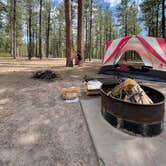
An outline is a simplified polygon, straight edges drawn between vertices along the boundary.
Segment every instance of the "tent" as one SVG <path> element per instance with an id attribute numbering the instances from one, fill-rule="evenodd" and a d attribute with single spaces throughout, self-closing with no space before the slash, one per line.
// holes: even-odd
<path id="1" fill-rule="evenodd" d="M 164 38 L 147 37 L 137 36 L 127 36 L 122 38 L 121 38 L 113 40 L 114 41 L 107 41 L 106 46 L 106 51 L 102 61 L 104 65 L 112 65 L 117 64 L 120 59 L 124 54 L 127 51 L 136 51 L 140 56 L 145 66 L 150 66 L 157 70 L 162 70 L 166 71 L 166 43 Z"/>

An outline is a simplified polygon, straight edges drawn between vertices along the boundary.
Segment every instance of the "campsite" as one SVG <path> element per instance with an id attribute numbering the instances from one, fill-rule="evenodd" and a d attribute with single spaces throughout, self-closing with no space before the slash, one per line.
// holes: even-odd
<path id="1" fill-rule="evenodd" d="M 0 166 L 166 166 L 166 104 L 166 43 L 165 0 L 90 0 L 8 0 L 0 0 Z"/>
<path id="2" fill-rule="evenodd" d="M 43 60 L 39 62 L 38 61 L 18 60 L 15 61 L 11 59 L 6 60 L 1 58 L 0 69 L 1 67 L 0 80 L 1 84 L 0 97 L 0 127 L 1 131 L 0 136 L 0 165 L 5 166 L 10 164 L 18 166 L 23 164 L 36 166 L 43 165 L 55 165 L 56 163 L 59 165 L 74 165 L 79 163 L 93 165 L 97 165 L 97 159 L 93 149 L 93 146 L 91 142 L 79 103 L 71 103 L 69 104 L 63 101 L 60 96 L 62 87 L 79 86 L 82 82 L 82 77 L 90 71 L 91 73 L 95 73 L 96 64 L 91 68 L 89 63 L 85 69 L 84 74 L 80 71 L 84 68 L 70 69 L 66 69 L 64 66 L 66 60 Z M 47 68 L 48 68 L 60 74 L 60 78 L 50 82 L 37 80 L 31 78 L 33 72 L 37 70 L 41 70 Z M 97 62 L 99 67 L 99 63 Z"/>

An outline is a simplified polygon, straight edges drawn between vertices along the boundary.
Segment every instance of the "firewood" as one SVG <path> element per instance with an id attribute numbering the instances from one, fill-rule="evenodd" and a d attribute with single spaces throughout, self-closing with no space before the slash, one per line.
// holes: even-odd
<path id="1" fill-rule="evenodd" d="M 112 91 L 108 92 L 107 95 L 109 96 L 111 95 L 119 98 L 122 99 L 122 92 L 126 93 L 125 94 L 125 96 L 123 100 L 126 101 L 139 104 L 153 104 L 153 101 L 149 98 L 145 92 L 136 81 L 131 79 L 128 79 L 126 80 L 112 89 Z"/>
<path id="2" fill-rule="evenodd" d="M 64 88 L 63 87 L 62 92 L 68 93 L 66 92 L 75 93 L 80 93 L 80 87 L 70 87 L 68 88 Z"/>
<path id="3" fill-rule="evenodd" d="M 81 94 L 80 87 L 72 87 L 68 88 L 63 88 L 61 94 L 62 98 L 65 99 L 74 99 L 80 96 L 81 96 Z"/>
<path id="4" fill-rule="evenodd" d="M 139 93 L 133 97 L 135 98 L 135 99 L 138 104 L 153 104 L 153 102 L 147 95 L 144 91 L 140 86 L 141 85 L 137 84 L 132 88 L 132 93 L 134 94 L 135 93 Z"/>
<path id="5" fill-rule="evenodd" d="M 112 89 L 112 95 L 114 96 L 118 96 L 121 92 L 122 90 L 127 91 L 132 90 L 130 89 L 138 83 L 134 80 L 132 79 L 128 79 L 126 80 Z"/>

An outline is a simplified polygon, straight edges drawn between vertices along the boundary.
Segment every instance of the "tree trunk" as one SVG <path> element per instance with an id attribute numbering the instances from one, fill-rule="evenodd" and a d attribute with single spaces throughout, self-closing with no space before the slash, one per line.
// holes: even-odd
<path id="1" fill-rule="evenodd" d="M 127 24 L 128 16 L 126 12 L 125 17 L 125 36 L 129 35 L 128 34 L 128 25 Z M 125 52 L 124 56 L 126 63 L 127 61 L 127 53 Z"/>
<path id="2" fill-rule="evenodd" d="M 47 22 L 47 26 L 46 39 L 46 56 L 48 59 L 49 53 L 49 41 L 50 27 L 50 19 L 51 7 L 49 3 L 48 15 Z"/>
<path id="3" fill-rule="evenodd" d="M 27 35 L 27 43 L 29 43 L 29 17 L 27 21 L 27 27 L 26 28 L 27 28 L 26 36 Z M 27 44 L 27 53 L 26 54 L 27 56 L 29 55 L 29 44 Z M 28 9 L 29 10 L 29 9 Z M 28 11 L 29 12 L 29 11 Z"/>
<path id="4" fill-rule="evenodd" d="M 162 0 L 162 37 L 165 38 L 166 41 L 165 28 L 165 0 Z"/>
<path id="5" fill-rule="evenodd" d="M 29 25 L 28 30 L 29 28 L 29 41 L 28 54 L 28 59 L 31 60 L 32 54 L 32 50 L 33 52 L 32 47 L 32 5 L 30 2 L 29 7 L 29 18 L 28 19 Z"/>
<path id="6" fill-rule="evenodd" d="M 95 44 L 95 55 L 98 60 L 98 27 L 96 27 L 96 31 Z"/>
<path id="7" fill-rule="evenodd" d="M 99 30 L 99 46 L 100 44 L 99 49 L 100 59 L 102 59 L 102 55 L 103 57 L 102 52 L 102 14 L 101 13 L 103 12 L 99 11 L 101 12 L 100 15 L 101 19 L 100 17 Z"/>
<path id="8" fill-rule="evenodd" d="M 151 29 L 149 25 L 148 27 L 148 36 L 152 35 L 151 34 Z"/>
<path id="9" fill-rule="evenodd" d="M 58 57 L 62 57 L 61 44 L 61 36 L 62 38 L 61 31 L 61 24 L 59 27 L 59 30 L 58 34 L 59 32 L 58 37 L 58 46 L 57 53 Z"/>
<path id="10" fill-rule="evenodd" d="M 16 59 L 16 6 L 17 0 L 14 0 L 13 3 L 13 58 Z"/>
<path id="11" fill-rule="evenodd" d="M 158 29 L 159 25 L 158 27 L 159 23 L 159 9 L 160 3 L 158 2 L 156 13 L 156 37 L 158 37 Z"/>
<path id="12" fill-rule="evenodd" d="M 90 7 L 90 22 L 89 35 L 89 61 L 91 61 L 92 45 L 92 18 L 93 10 L 92 12 L 93 6 L 93 0 L 91 0 Z"/>
<path id="13" fill-rule="evenodd" d="M 128 34 L 128 30 L 127 21 L 127 13 L 125 16 L 125 36 L 129 35 Z"/>
<path id="14" fill-rule="evenodd" d="M 66 67 L 73 67 L 73 60 L 71 56 L 72 48 L 72 24 L 71 20 L 72 22 L 71 17 L 71 0 L 66 0 L 64 1 L 65 9 L 65 13 L 66 29 Z"/>
<path id="15" fill-rule="evenodd" d="M 78 20 L 77 35 L 77 52 L 81 52 L 80 53 L 82 57 L 81 63 L 85 62 L 84 61 L 84 10 L 85 0 L 79 0 L 78 3 Z M 78 64 L 78 62 L 75 63 Z"/>
<path id="16" fill-rule="evenodd" d="M 35 35 L 34 37 L 35 33 L 33 28 L 32 33 L 32 56 L 34 56 L 35 52 Z"/>
<path id="17" fill-rule="evenodd" d="M 12 22 L 13 19 L 11 13 L 10 16 L 10 20 L 11 34 L 11 55 L 13 58 L 13 20 Z M 12 7 L 12 0 L 10 2 Z"/>
<path id="18" fill-rule="evenodd" d="M 100 48 L 99 52 L 100 56 L 100 59 L 102 59 L 102 33 L 100 31 Z"/>
<path id="19" fill-rule="evenodd" d="M 36 43 L 35 46 L 36 44 L 35 51 L 35 55 L 37 58 L 38 54 L 38 33 L 37 28 L 36 26 L 36 30 L 35 34 L 37 34 L 35 36 L 36 40 L 35 38 Z"/>
<path id="20" fill-rule="evenodd" d="M 85 39 L 85 49 L 84 56 L 84 60 L 87 58 L 88 54 L 88 19 L 86 15 L 86 17 L 85 20 L 86 18 L 85 23 L 85 34 L 86 32 Z"/>
<path id="21" fill-rule="evenodd" d="M 42 0 L 40 0 L 40 7 L 39 20 L 39 56 L 41 60 L 42 58 L 42 35 L 41 37 L 42 33 L 41 35 L 42 29 Z"/>

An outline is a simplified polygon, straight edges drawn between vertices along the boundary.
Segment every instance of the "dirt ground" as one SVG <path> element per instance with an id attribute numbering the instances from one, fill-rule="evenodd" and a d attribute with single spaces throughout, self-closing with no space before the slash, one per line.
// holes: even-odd
<path id="1" fill-rule="evenodd" d="M 97 166 L 98 164 L 96 155 L 88 131 L 79 103 L 67 103 L 61 99 L 60 95 L 61 91 L 61 88 L 72 86 L 80 86 L 82 83 L 82 78 L 85 74 L 94 73 L 98 70 L 101 64 L 97 62 L 86 63 L 83 67 L 65 68 L 65 62 L 63 59 L 35 60 L 30 61 L 23 59 L 14 60 L 9 58 L 0 58 L 0 166 Z M 43 81 L 32 79 L 31 76 L 33 72 L 40 69 L 50 69 L 57 72 L 60 76 L 60 78 L 50 82 Z"/>

